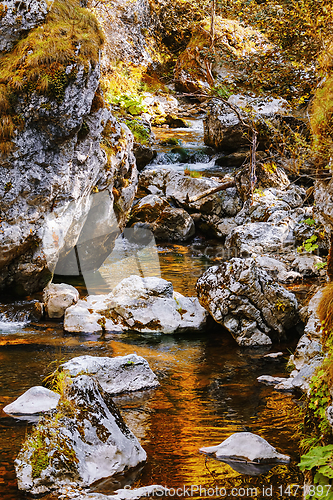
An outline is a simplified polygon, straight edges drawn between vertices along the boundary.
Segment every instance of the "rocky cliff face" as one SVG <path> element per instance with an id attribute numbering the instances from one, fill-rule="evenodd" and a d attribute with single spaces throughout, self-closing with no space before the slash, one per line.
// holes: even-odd
<path id="1" fill-rule="evenodd" d="M 330 249 L 327 261 L 327 273 L 330 280 L 333 280 L 333 203 L 332 199 L 333 193 L 333 178 L 328 182 L 324 182 L 320 180 L 317 181 L 314 188 L 314 195 L 315 205 L 314 212 L 317 220 L 324 226 L 325 232 L 329 235 L 330 243 Z M 329 174 L 326 175 L 329 177 Z"/>
<path id="2" fill-rule="evenodd" d="M 19 293 L 29 293 L 44 287 L 58 264 L 60 273 L 77 274 L 78 264 L 73 265 L 70 252 L 77 245 L 82 266 L 92 269 L 99 265 L 109 252 L 115 237 L 123 227 L 135 193 L 137 174 L 132 148 L 132 136 L 127 127 L 118 123 L 104 103 L 99 87 L 100 65 L 99 60 L 101 41 L 96 20 L 75 0 L 67 1 L 59 0 L 54 2 L 50 12 L 41 26 L 34 28 L 8 53 L 0 55 L 1 100 L 0 161 L 0 289 L 10 288 Z M 41 10 L 36 19 L 40 19 L 45 10 L 44 2 L 31 2 L 27 0 L 22 2 L 27 13 L 31 4 L 39 4 Z M 93 246 L 100 249 L 91 260 L 87 241 L 94 241 Z M 22 84 L 14 84 L 10 69 L 19 74 Z M 3 31 L 7 25 L 8 40 L 12 39 L 12 24 L 2 25 Z M 6 122 L 12 125 L 10 133 L 4 134 Z"/>
<path id="3" fill-rule="evenodd" d="M 96 13 L 103 27 L 106 37 L 106 41 L 102 59 L 102 69 L 107 73 L 110 69 L 110 65 L 116 64 L 120 62 L 130 63 L 136 65 L 147 66 L 153 62 L 156 33 L 155 33 L 157 18 L 151 9 L 149 0 L 116 0 L 111 3 L 113 4 L 100 2 L 96 6 Z"/>

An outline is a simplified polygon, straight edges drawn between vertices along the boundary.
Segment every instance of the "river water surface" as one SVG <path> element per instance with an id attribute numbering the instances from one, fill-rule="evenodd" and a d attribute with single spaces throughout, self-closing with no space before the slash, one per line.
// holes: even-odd
<path id="1" fill-rule="evenodd" d="M 59 363 L 81 355 L 116 356 L 134 353 L 145 357 L 159 377 L 161 387 L 136 394 L 121 396 L 114 398 L 129 426 L 141 442 L 149 457 L 145 466 L 129 476 L 102 481 L 94 489 L 109 494 L 115 489 L 130 483 L 134 487 L 158 484 L 173 488 L 193 487 L 193 498 L 224 498 L 224 494 L 212 495 L 212 488 L 225 488 L 224 492 L 231 498 L 290 498 L 289 492 L 283 493 L 290 484 L 302 486 L 302 477 L 296 465 L 299 461 L 296 432 L 299 422 L 300 406 L 295 396 L 275 391 L 271 388 L 257 382 L 257 376 L 264 375 L 285 376 L 286 361 L 296 342 L 296 337 L 287 344 L 258 348 L 240 348 L 226 331 L 212 323 L 201 334 L 171 335 L 108 334 L 102 339 L 98 334 L 76 335 L 64 333 L 61 323 L 52 322 L 35 324 L 27 322 L 28 312 L 37 296 L 29 298 L 24 302 L 3 302 L 0 306 L 0 409 L 34 385 L 41 385 L 43 380 Z M 206 458 L 198 451 L 200 447 L 218 444 L 235 432 L 251 431 L 265 438 L 282 453 L 291 455 L 291 465 L 278 465 L 262 475 L 249 475 L 238 472 L 225 463 Z M 175 290 L 190 296 L 195 294 L 195 281 L 209 266 L 217 263 L 222 243 L 198 237 L 189 244 L 163 244 L 157 247 L 160 275 L 173 283 Z M 10 417 L 0 410 L 0 500 L 18 500 L 26 497 L 17 490 L 13 462 L 27 433 L 31 428 L 30 424 Z M 200 127 L 196 126 L 193 131 L 187 131 L 186 140 L 197 148 Z M 264 354 L 278 350 L 283 352 L 283 356 L 276 359 L 265 358 Z M 203 162 L 193 165 L 197 170 L 212 160 L 202 153 Z M 301 498 L 301 490 L 294 487 L 292 498 Z M 81 282 L 79 288 L 82 295 L 86 293 L 85 283 Z M 179 161 L 174 168 L 181 168 Z"/>

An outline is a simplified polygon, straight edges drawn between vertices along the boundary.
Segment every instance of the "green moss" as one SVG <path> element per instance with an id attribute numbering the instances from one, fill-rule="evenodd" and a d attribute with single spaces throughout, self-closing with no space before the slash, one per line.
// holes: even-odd
<path id="1" fill-rule="evenodd" d="M 202 178 L 202 173 L 198 171 L 194 170 L 192 170 L 187 166 L 184 170 L 184 175 L 194 178 Z"/>
<path id="2" fill-rule="evenodd" d="M 49 464 L 49 457 L 46 450 L 45 441 L 45 435 L 44 431 L 42 427 L 36 429 L 34 434 L 29 438 L 28 442 L 28 446 L 33 449 L 33 452 L 30 460 L 32 469 L 32 478 L 36 478 L 40 476 L 41 472 L 47 468 Z"/>
<path id="3" fill-rule="evenodd" d="M 162 143 L 160 144 L 165 145 L 176 146 L 181 144 L 181 140 L 175 137 L 171 137 L 166 139 L 160 142 Z"/>
<path id="4" fill-rule="evenodd" d="M 5 186 L 4 190 L 5 192 L 6 193 L 10 191 L 12 187 L 12 183 L 10 181 L 6 183 Z"/>
<path id="5" fill-rule="evenodd" d="M 150 136 L 150 132 L 148 128 L 137 120 L 125 120 L 126 124 L 133 134 L 134 138 L 135 141 L 141 144 L 146 145 L 149 143 Z"/>
<path id="6" fill-rule="evenodd" d="M 86 72 L 99 61 L 99 51 L 103 41 L 103 35 L 96 19 L 93 14 L 86 9 L 80 7 L 79 0 L 55 0 L 44 24 L 30 31 L 27 36 L 19 41 L 11 52 L 2 56 L 0 60 L 0 149 L 3 154 L 8 154 L 12 146 L 11 142 L 18 127 L 22 124 L 15 112 L 15 106 L 18 96 L 23 97 L 35 92 L 59 102 L 63 100 L 66 88 L 70 81 L 76 78 L 78 67 L 83 66 Z"/>

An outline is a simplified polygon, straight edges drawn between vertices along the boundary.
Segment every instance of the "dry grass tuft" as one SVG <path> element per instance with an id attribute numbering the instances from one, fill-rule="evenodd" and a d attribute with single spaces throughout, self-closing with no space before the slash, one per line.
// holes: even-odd
<path id="1" fill-rule="evenodd" d="M 99 61 L 99 52 L 104 40 L 103 34 L 96 18 L 89 10 L 81 7 L 79 0 L 55 0 L 44 24 L 30 31 L 25 38 L 21 39 L 10 53 L 3 55 L 0 61 L 0 121 L 0 150 L 5 156 L 10 151 L 6 143 L 12 140 L 16 129 L 14 125 L 17 120 L 13 104 L 18 96 L 35 92 L 59 101 L 63 99 L 67 85 L 75 78 L 79 67 L 84 66 L 86 72 Z"/>
<path id="2" fill-rule="evenodd" d="M 323 329 L 322 334 L 322 343 L 325 347 L 329 338 L 333 332 L 333 283 L 329 283 L 331 284 L 326 285 L 323 291 L 323 295 L 318 307 L 317 312 L 319 318 L 322 324 Z"/>

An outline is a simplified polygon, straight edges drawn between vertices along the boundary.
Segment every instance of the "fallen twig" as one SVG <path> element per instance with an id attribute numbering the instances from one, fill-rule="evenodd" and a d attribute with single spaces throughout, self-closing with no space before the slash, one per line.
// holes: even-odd
<path id="1" fill-rule="evenodd" d="M 224 183 L 221 183 L 220 185 L 210 189 L 207 191 L 198 195 L 189 198 L 187 194 L 186 198 L 186 203 L 193 203 L 205 197 L 215 193 L 226 189 L 230 187 L 234 187 L 235 185 L 235 181 L 236 180 L 232 179 Z"/>

